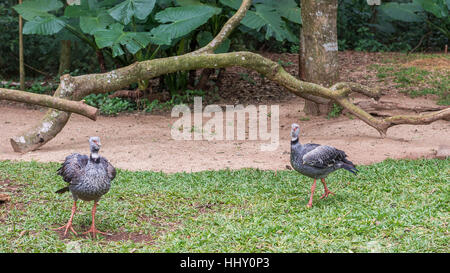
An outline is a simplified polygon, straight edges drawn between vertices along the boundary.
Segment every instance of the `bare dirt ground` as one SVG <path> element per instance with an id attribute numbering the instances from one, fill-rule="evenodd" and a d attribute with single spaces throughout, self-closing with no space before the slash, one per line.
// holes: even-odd
<path id="1" fill-rule="evenodd" d="M 289 165 L 290 141 L 290 125 L 294 122 L 301 124 L 301 142 L 306 143 L 311 142 L 330 145 L 345 151 L 355 164 L 369 164 L 382 161 L 388 158 L 398 159 L 403 158 L 435 158 L 438 150 L 450 146 L 450 121 L 437 121 L 428 125 L 403 125 L 390 128 L 385 139 L 380 138 L 378 132 L 358 119 L 350 119 L 346 116 L 330 119 L 324 116 L 306 118 L 302 111 L 304 100 L 290 94 L 277 85 L 264 80 L 251 72 L 238 68 L 227 70 L 221 93 L 222 100 L 215 102 L 220 105 L 245 103 L 264 104 L 278 104 L 280 111 L 280 144 L 276 150 L 269 152 L 261 151 L 260 146 L 264 141 L 239 140 L 229 141 L 210 141 L 206 140 L 188 141 L 174 140 L 171 135 L 171 125 L 179 118 L 171 118 L 170 113 L 148 114 L 136 113 L 120 115 L 116 117 L 100 116 L 96 122 L 74 114 L 64 129 L 57 137 L 38 150 L 24 154 L 14 153 L 10 145 L 9 139 L 36 124 L 45 113 L 45 109 L 37 109 L 14 104 L 0 104 L 0 160 L 18 160 L 48 162 L 62 162 L 66 156 L 75 152 L 89 154 L 88 140 L 89 136 L 100 136 L 102 143 L 102 155 L 109 159 L 116 167 L 131 170 L 147 170 L 169 172 L 192 172 L 206 170 L 253 168 L 269 170 L 283 170 Z M 368 64 L 376 62 L 380 59 L 380 54 L 348 53 L 344 52 L 340 56 L 343 66 L 340 77 L 342 81 L 355 81 L 372 86 L 379 83 L 367 68 Z M 384 100 L 422 106 L 426 105 L 435 106 L 434 99 L 426 97 L 412 99 L 391 90 L 383 90 L 390 93 L 381 99 Z M 274 61 L 280 60 L 293 63 L 285 68 L 290 72 L 296 74 L 296 55 L 292 54 L 270 55 Z M 244 79 L 248 76 L 256 80 L 253 83 Z M 405 113 L 396 110 L 395 114 Z"/>

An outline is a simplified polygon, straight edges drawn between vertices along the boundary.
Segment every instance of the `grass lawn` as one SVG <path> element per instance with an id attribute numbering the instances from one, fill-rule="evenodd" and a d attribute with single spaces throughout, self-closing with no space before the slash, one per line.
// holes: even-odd
<path id="1" fill-rule="evenodd" d="M 386 84 L 393 83 L 393 87 L 413 98 L 421 96 L 434 95 L 437 97 L 437 104 L 444 105 L 450 105 L 450 69 L 449 71 L 450 57 L 446 54 L 411 54 L 409 55 L 397 55 L 395 59 L 388 58 L 383 60 L 383 64 L 375 64 L 370 66 L 370 68 L 376 70 L 378 79 Z"/>
<path id="2" fill-rule="evenodd" d="M 323 188 L 319 181 L 312 209 L 306 208 L 312 180 L 290 170 L 275 172 L 252 169 L 212 171 L 170 174 L 151 172 L 135 172 L 119 170 L 109 193 L 101 199 L 97 212 L 97 228 L 112 234 L 93 240 L 89 237 L 69 235 L 63 238 L 61 233 L 51 230 L 66 223 L 73 203 L 70 194 L 59 195 L 53 192 L 67 184 L 56 173 L 59 163 L 16 162 L 0 161 L 0 193 L 11 194 L 11 201 L 0 205 L 0 252 L 217 252 L 449 252 L 449 201 L 450 159 L 444 160 L 389 160 L 369 166 L 359 166 L 360 172 L 357 177 L 341 169 L 328 177 L 328 187 L 337 194 L 319 201 Z M 74 229 L 81 234 L 89 228 L 91 221 L 90 211 L 93 203 L 80 201 L 74 220 Z"/>

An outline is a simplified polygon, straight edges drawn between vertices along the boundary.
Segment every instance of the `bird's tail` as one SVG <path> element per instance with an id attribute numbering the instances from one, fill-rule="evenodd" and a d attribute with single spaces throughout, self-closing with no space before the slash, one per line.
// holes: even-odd
<path id="1" fill-rule="evenodd" d="M 342 164 L 342 168 L 343 168 L 348 171 L 356 175 L 359 171 L 352 162 L 346 159 L 345 160 Z"/>
<path id="2" fill-rule="evenodd" d="M 69 191 L 69 187 L 67 187 L 69 186 L 65 187 L 56 191 L 55 193 L 61 194 L 67 191 Z"/>

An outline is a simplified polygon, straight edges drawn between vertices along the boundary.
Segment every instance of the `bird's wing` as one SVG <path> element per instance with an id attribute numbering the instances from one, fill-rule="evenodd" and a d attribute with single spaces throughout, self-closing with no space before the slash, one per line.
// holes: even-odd
<path id="1" fill-rule="evenodd" d="M 62 176 L 64 181 L 74 184 L 82 174 L 84 170 L 84 168 L 87 164 L 89 157 L 85 155 L 81 155 L 76 153 L 68 156 L 66 158 L 61 167 L 59 168 L 57 173 Z"/>
<path id="2" fill-rule="evenodd" d="M 102 157 L 101 156 L 100 161 L 101 163 L 106 170 L 109 178 L 110 178 L 111 182 L 115 177 L 116 175 L 116 171 L 114 167 L 110 164 L 106 158 Z"/>
<path id="3" fill-rule="evenodd" d="M 337 149 L 333 147 L 324 145 L 318 145 L 303 155 L 303 162 L 308 165 L 319 168 L 326 168 L 332 166 L 339 161 L 344 160 L 346 156 L 345 152 Z"/>

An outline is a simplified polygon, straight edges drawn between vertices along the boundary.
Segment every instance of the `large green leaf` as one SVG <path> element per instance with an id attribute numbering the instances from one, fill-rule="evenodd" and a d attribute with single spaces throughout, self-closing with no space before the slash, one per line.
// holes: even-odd
<path id="1" fill-rule="evenodd" d="M 30 1 L 25 1 L 21 4 L 17 5 L 13 7 L 25 20 L 30 21 L 38 17 L 44 17 L 53 16 L 47 12 L 60 9 L 64 5 L 60 1 L 56 0 L 32 0 Z M 36 21 L 40 23 L 40 20 Z"/>
<path id="2" fill-rule="evenodd" d="M 98 4 L 96 0 L 81 0 L 79 5 L 70 5 L 65 8 L 64 12 L 64 16 L 68 17 L 77 18 L 83 16 L 95 16 L 97 13 L 98 8 Z"/>
<path id="3" fill-rule="evenodd" d="M 172 4 L 172 0 L 157 0 L 156 3 L 159 7 L 164 8 L 166 8 Z"/>
<path id="4" fill-rule="evenodd" d="M 124 54 L 124 52 L 121 47 L 121 45 L 126 47 L 129 52 L 133 54 L 137 53 L 141 48 L 145 48 L 149 43 L 162 44 L 164 42 L 167 44 L 171 43 L 169 39 L 164 40 L 159 37 L 155 38 L 148 32 L 125 32 L 123 25 L 117 23 L 112 25 L 107 29 L 99 30 L 95 32 L 95 42 L 99 48 L 109 47 L 112 49 L 114 57 Z"/>
<path id="5" fill-rule="evenodd" d="M 278 11 L 279 14 L 284 18 L 292 22 L 299 24 L 301 24 L 301 11 L 295 0 L 279 0 L 275 1 L 271 0 L 256 0 L 252 2 L 256 5 L 260 5 L 258 4 L 264 5 L 264 6 L 273 8 Z"/>
<path id="6" fill-rule="evenodd" d="M 189 33 L 194 30 L 208 21 L 210 17 L 221 12 L 221 9 L 206 5 L 198 5 L 194 6 L 188 6 L 180 7 L 168 8 L 156 14 L 155 17 L 156 20 L 161 23 L 169 23 L 167 24 L 163 24 L 153 29 L 152 29 L 151 33 L 155 36 L 168 35 L 170 39 L 175 39 L 183 36 Z"/>
<path id="7" fill-rule="evenodd" d="M 242 0 L 219 0 L 221 4 L 225 5 L 226 6 L 230 7 L 236 10 L 239 9 L 242 3 Z"/>
<path id="8" fill-rule="evenodd" d="M 80 26 L 81 30 L 85 33 L 92 34 L 99 30 L 105 29 L 110 24 L 114 23 L 114 19 L 106 12 L 105 11 L 98 14 L 100 15 L 94 16 L 81 16 L 80 19 Z"/>
<path id="9" fill-rule="evenodd" d="M 47 35 L 51 35 L 59 32 L 65 25 L 65 21 L 59 18 L 57 18 L 53 16 L 48 16 L 44 17 L 36 17 L 32 20 L 28 21 L 24 24 L 23 30 L 23 34 L 32 34 Z"/>
<path id="10" fill-rule="evenodd" d="M 259 32 L 262 27 L 265 27 L 266 31 L 265 39 L 269 39 L 271 37 L 275 37 L 276 40 L 281 41 L 287 40 L 291 42 L 298 42 L 298 38 L 289 31 L 285 23 L 282 19 L 279 13 L 272 7 L 265 5 L 255 5 L 257 11 L 247 11 L 246 15 L 241 22 L 244 25 Z"/>
<path id="11" fill-rule="evenodd" d="M 280 0 L 276 1 L 271 2 L 275 4 L 276 11 L 277 10 L 281 15 L 281 16 L 292 22 L 299 24 L 301 24 L 301 12 L 300 8 L 294 0 Z"/>
<path id="12" fill-rule="evenodd" d="M 435 1 L 429 0 L 414 0 L 413 2 L 419 5 L 426 11 L 430 13 L 431 13 L 438 18 L 443 18 L 448 16 L 448 8 L 445 4 L 443 0 L 433 0 Z"/>
<path id="13" fill-rule="evenodd" d="M 146 19 L 147 17 L 152 11 L 154 7 L 156 0 L 125 0 L 117 5 L 110 9 L 109 10 L 109 14 L 115 19 L 125 25 L 130 24 L 132 17 L 142 20 Z"/>
<path id="14" fill-rule="evenodd" d="M 124 31 L 123 30 L 124 26 L 120 24 L 116 23 L 116 24 L 111 25 L 109 29 L 101 30 L 97 31 L 95 34 L 95 41 L 98 47 L 100 48 L 109 47 L 116 43 L 119 43 L 122 38 L 122 35 L 124 35 Z"/>
<path id="15" fill-rule="evenodd" d="M 424 20 L 414 12 L 421 11 L 422 9 L 417 4 L 411 3 L 400 4 L 395 2 L 392 2 L 381 5 L 380 8 L 384 13 L 393 19 L 402 21 L 407 22 L 420 22 Z"/>
<path id="16" fill-rule="evenodd" d="M 205 5 L 199 0 L 175 0 L 176 3 L 180 6 L 184 6 L 201 5 Z"/>

